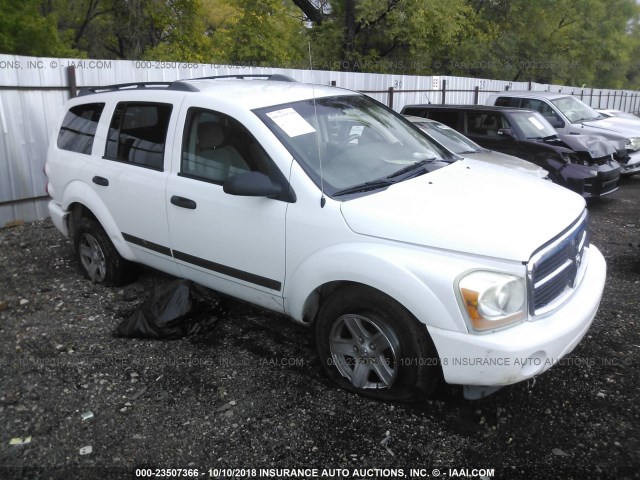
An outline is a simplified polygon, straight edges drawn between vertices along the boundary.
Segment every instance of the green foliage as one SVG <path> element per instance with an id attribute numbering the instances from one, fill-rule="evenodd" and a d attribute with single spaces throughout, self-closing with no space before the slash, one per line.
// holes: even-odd
<path id="1" fill-rule="evenodd" d="M 251 0 L 232 0 L 227 3 L 233 6 L 235 13 L 216 37 L 217 49 L 217 64 L 223 60 L 231 64 L 259 66 L 285 67 L 292 66 L 297 67 L 304 58 L 304 46 L 303 27 L 300 18 L 295 16 L 297 12 L 290 3 L 285 3 L 281 0 L 262 0 L 258 2 Z"/>
<path id="2" fill-rule="evenodd" d="M 41 8 L 41 2 L 34 0 L 26 0 L 19 2 L 8 0 L 0 0 L 0 52 L 12 54 L 35 56 L 65 56 L 74 57 L 83 56 L 82 52 L 74 50 L 61 36 L 57 28 L 57 19 L 54 13 L 44 14 Z"/>
<path id="3" fill-rule="evenodd" d="M 452 0 L 445 2 L 437 0 L 365 0 L 357 1 L 342 0 L 331 2 L 331 11 L 321 24 L 313 27 L 309 33 L 317 52 L 315 60 L 318 67 L 357 71 L 394 72 L 408 74 L 430 73 L 434 52 L 452 46 L 456 39 L 468 26 L 467 14 L 471 11 L 464 0 Z"/>
<path id="4" fill-rule="evenodd" d="M 19 2 L 0 0 L 0 52 L 24 55 L 163 60 L 170 61 L 303 68 L 308 64 L 307 45 L 312 44 L 314 68 L 320 69 L 430 75 L 449 75 L 616 88 L 640 87 L 640 8 L 634 0 L 357 0 L 26 0 Z"/>
<path id="5" fill-rule="evenodd" d="M 526 0 L 475 1 L 474 33 L 461 40 L 449 54 L 449 74 L 556 84 L 567 84 L 619 88 L 625 84 L 626 73 L 632 64 L 633 40 L 628 30 L 629 22 L 636 19 L 639 12 L 634 0 L 540 0 L 533 2 Z"/>

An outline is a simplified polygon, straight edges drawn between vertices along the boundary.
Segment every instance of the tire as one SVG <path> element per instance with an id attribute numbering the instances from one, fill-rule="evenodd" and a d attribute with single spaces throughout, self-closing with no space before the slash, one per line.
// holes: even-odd
<path id="1" fill-rule="evenodd" d="M 107 286 L 120 286 L 130 281 L 131 263 L 120 256 L 102 227 L 96 220 L 86 217 L 81 217 L 75 226 L 73 243 L 78 264 L 84 276 L 93 282 Z"/>
<path id="2" fill-rule="evenodd" d="M 321 306 L 315 325 L 316 345 L 323 368 L 328 377 L 342 388 L 374 399 L 411 402 L 424 400 L 431 394 L 442 376 L 436 349 L 425 327 L 401 305 L 390 297 L 380 292 L 364 286 L 350 286 L 332 293 Z"/>

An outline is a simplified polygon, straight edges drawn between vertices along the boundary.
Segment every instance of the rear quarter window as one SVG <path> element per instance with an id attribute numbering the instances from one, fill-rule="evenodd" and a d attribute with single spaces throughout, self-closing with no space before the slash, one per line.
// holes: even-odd
<path id="1" fill-rule="evenodd" d="M 502 97 L 498 97 L 495 102 L 494 106 L 509 107 L 518 107 L 520 102 L 520 98 Z"/>
<path id="2" fill-rule="evenodd" d="M 459 112 L 454 111 L 431 110 L 433 111 L 428 111 L 426 117 L 435 120 L 448 126 L 454 129 L 458 129 L 458 124 Z"/>
<path id="3" fill-rule="evenodd" d="M 410 115 L 422 117 L 427 117 L 427 113 L 423 108 L 417 107 L 404 107 L 402 111 L 403 116 L 404 115 Z"/>
<path id="4" fill-rule="evenodd" d="M 104 108 L 104 103 L 93 103 L 75 106 L 69 109 L 63 120 L 58 136 L 57 143 L 58 148 L 69 151 L 86 154 L 91 154 L 94 139 L 97 126 Z"/>

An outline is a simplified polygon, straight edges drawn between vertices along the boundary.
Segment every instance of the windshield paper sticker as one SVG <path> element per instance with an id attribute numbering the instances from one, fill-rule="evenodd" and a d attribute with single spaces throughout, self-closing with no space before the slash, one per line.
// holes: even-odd
<path id="1" fill-rule="evenodd" d="M 544 126 L 537 118 L 533 117 L 528 117 L 528 120 L 539 130 L 544 130 L 545 127 Z"/>
<path id="2" fill-rule="evenodd" d="M 292 108 L 287 108 L 267 113 L 267 116 L 273 120 L 289 137 L 294 137 L 305 134 L 312 133 L 316 131 L 311 124 L 310 124 Z"/>
<path id="3" fill-rule="evenodd" d="M 359 126 L 355 125 L 353 126 L 352 126 L 350 131 L 349 136 L 361 136 L 365 127 L 362 125 Z"/>

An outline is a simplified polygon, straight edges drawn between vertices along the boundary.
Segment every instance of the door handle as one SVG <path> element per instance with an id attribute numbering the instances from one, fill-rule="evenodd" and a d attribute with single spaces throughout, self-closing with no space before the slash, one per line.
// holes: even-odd
<path id="1" fill-rule="evenodd" d="M 171 197 L 171 203 L 179 207 L 183 208 L 192 209 L 196 209 L 197 204 L 196 203 L 196 202 L 190 199 L 175 195 Z"/>
<path id="2" fill-rule="evenodd" d="M 101 186 L 105 186 L 105 187 L 109 185 L 109 183 L 108 179 L 105 178 L 100 176 L 94 176 L 92 180 L 93 182 L 94 183 Z"/>

